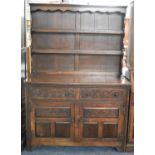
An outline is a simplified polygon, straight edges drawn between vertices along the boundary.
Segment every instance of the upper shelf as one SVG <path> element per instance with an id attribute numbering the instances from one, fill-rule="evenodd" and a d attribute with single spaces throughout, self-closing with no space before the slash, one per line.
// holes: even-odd
<path id="1" fill-rule="evenodd" d="M 85 54 L 100 55 L 122 55 L 122 51 L 112 50 L 72 50 L 56 49 L 32 49 L 32 53 L 36 53 L 40 54 L 38 53 L 42 54 L 40 53 L 51 54 Z"/>
<path id="2" fill-rule="evenodd" d="M 124 32 L 123 31 L 119 31 L 107 30 L 103 30 L 105 31 L 101 30 L 103 31 L 99 30 L 94 30 L 96 31 L 92 30 L 94 31 L 88 30 L 69 30 L 55 29 L 34 29 L 30 30 L 33 32 L 44 33 L 72 33 L 87 34 L 104 34 L 119 35 L 124 34 Z"/>

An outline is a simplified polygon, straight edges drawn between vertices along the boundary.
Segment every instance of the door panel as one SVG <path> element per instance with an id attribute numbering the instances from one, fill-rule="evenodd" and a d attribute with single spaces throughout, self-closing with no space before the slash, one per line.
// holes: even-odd
<path id="1" fill-rule="evenodd" d="M 50 123 L 36 123 L 36 127 L 35 132 L 36 137 L 50 137 L 51 136 L 51 132 L 50 129 L 51 131 L 50 127 Z"/>
<path id="2" fill-rule="evenodd" d="M 66 138 L 64 137 L 69 138 L 71 136 L 70 133 L 71 124 L 66 122 L 57 122 L 55 125 L 55 137 L 60 138 Z"/>
<path id="3" fill-rule="evenodd" d="M 92 123 L 87 123 L 83 124 L 83 137 L 86 138 L 97 138 L 98 136 L 98 123 L 94 123 L 96 122 Z"/>
<path id="4" fill-rule="evenodd" d="M 115 123 L 104 122 L 103 125 L 103 138 L 117 138 L 118 134 L 118 131 L 117 133 L 118 129 L 118 125 L 119 124 Z"/>

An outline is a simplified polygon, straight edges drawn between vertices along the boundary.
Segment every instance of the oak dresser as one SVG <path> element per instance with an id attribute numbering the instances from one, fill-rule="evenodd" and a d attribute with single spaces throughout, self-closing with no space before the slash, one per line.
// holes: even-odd
<path id="1" fill-rule="evenodd" d="M 127 7 L 119 6 L 86 6 L 82 5 L 52 4 L 30 4 L 32 21 L 31 26 L 31 34 L 32 40 L 30 60 L 28 62 L 31 69 L 31 73 L 27 82 L 26 93 L 27 100 L 26 104 L 27 118 L 27 145 L 29 148 L 37 146 L 47 145 L 62 146 L 111 146 L 123 151 L 125 150 L 127 126 L 128 101 L 130 88 L 130 83 L 123 77 L 122 72 L 123 47 L 124 27 L 124 18 Z"/>

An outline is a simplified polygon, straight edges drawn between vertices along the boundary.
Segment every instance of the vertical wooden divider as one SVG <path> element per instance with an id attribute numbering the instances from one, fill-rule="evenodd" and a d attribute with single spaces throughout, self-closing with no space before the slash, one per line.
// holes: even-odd
<path id="1" fill-rule="evenodd" d="M 75 48 L 74 46 L 75 50 L 77 49 L 80 49 L 80 37 L 78 33 L 76 33 L 75 36 Z M 80 29 L 80 13 L 77 12 L 76 15 L 76 19 L 75 24 L 76 22 L 75 29 L 78 30 Z M 79 70 L 79 54 L 75 54 L 75 67 L 74 65 L 75 71 Z"/>
<path id="2" fill-rule="evenodd" d="M 103 134 L 103 129 L 102 125 L 103 127 L 103 122 L 101 122 L 97 125 L 99 125 L 98 130 L 98 137 L 101 138 L 102 138 Z"/>
<path id="3" fill-rule="evenodd" d="M 51 137 L 55 137 L 55 123 L 53 121 L 51 124 Z"/>
<path id="4" fill-rule="evenodd" d="M 75 141 L 79 141 L 79 126 L 78 122 L 79 110 L 79 103 L 78 105 L 75 101 L 75 117 L 74 119 L 75 123 L 74 121 L 75 125 Z M 77 32 L 75 35 L 75 50 L 80 49 L 80 36 Z M 76 22 L 75 20 L 76 25 L 74 26 L 77 28 L 75 28 L 77 31 L 80 30 L 80 13 L 78 12 L 76 12 Z M 79 70 L 79 54 L 75 54 L 75 63 L 74 70 L 77 71 Z M 80 88 L 76 88 L 76 100 L 79 100 L 80 90 Z M 77 77 L 76 82 L 79 82 Z"/>

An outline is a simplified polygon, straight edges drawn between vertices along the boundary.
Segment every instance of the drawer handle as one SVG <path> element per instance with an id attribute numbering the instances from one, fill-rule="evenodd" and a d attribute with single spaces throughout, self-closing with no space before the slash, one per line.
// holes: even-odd
<path id="1" fill-rule="evenodd" d="M 87 93 L 84 95 L 87 97 L 90 95 Z"/>
<path id="2" fill-rule="evenodd" d="M 70 95 L 69 91 L 68 93 L 67 91 L 65 94 L 66 97 L 69 97 Z"/>
<path id="3" fill-rule="evenodd" d="M 118 93 L 114 93 L 113 95 L 114 97 L 118 97 L 120 95 Z"/>

